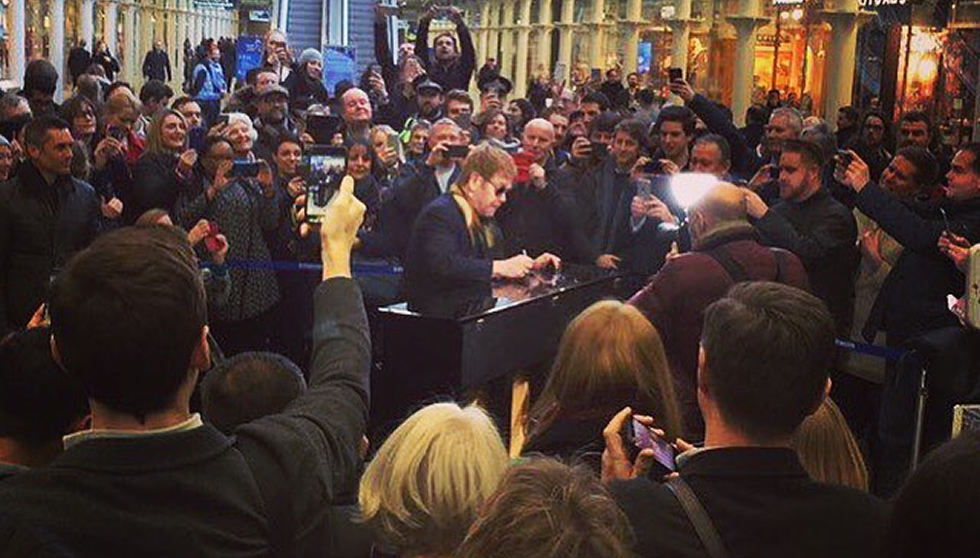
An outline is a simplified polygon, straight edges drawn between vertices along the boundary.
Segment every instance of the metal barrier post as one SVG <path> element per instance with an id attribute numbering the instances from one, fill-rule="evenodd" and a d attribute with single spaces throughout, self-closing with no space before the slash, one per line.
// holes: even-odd
<path id="1" fill-rule="evenodd" d="M 914 426 L 915 429 L 910 462 L 910 474 L 916 469 L 919 461 L 923 436 L 925 407 L 928 398 L 927 379 L 927 369 L 923 366 L 921 370 L 917 401 L 916 406 L 916 418 Z"/>

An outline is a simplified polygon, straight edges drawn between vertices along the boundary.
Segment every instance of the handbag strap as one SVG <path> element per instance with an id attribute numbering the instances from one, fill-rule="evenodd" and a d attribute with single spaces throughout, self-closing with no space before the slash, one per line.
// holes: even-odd
<path id="1" fill-rule="evenodd" d="M 667 487 L 679 501 L 686 515 L 693 526 L 701 542 L 710 558 L 728 558 L 728 553 L 713 523 L 696 495 L 687 483 L 679 476 L 674 476 L 665 483 Z"/>

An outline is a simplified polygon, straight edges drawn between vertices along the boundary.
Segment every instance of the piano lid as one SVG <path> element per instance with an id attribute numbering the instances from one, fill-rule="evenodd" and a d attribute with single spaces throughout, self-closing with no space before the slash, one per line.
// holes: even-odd
<path id="1" fill-rule="evenodd" d="M 386 313 L 465 321 L 477 319 L 562 293 L 566 290 L 619 277 L 623 274 L 614 270 L 607 270 L 591 266 L 565 264 L 560 271 L 535 271 L 522 281 L 495 282 L 490 288 L 482 287 L 453 291 L 425 300 L 414 300 L 381 308 L 381 313 Z"/>

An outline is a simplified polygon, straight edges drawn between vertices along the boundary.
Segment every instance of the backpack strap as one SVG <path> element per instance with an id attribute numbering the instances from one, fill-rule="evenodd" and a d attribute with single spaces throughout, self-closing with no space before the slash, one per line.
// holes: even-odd
<path id="1" fill-rule="evenodd" d="M 708 558 L 728 558 L 728 553 L 714 525 L 703 506 L 693 491 L 681 476 L 677 475 L 668 480 L 665 485 L 674 495 L 681 505 L 687 517 L 693 526 L 699 539 L 707 552 Z"/>
<path id="2" fill-rule="evenodd" d="M 729 250 L 724 244 L 711 250 L 704 252 L 721 266 L 734 284 L 751 280 L 749 276 L 742 265 L 733 258 Z"/>

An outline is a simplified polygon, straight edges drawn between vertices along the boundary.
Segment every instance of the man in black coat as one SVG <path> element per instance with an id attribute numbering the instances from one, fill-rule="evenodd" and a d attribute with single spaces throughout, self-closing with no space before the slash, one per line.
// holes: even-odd
<path id="1" fill-rule="evenodd" d="M 144 80 L 149 80 L 154 79 L 166 83 L 172 80 L 172 72 L 169 57 L 166 51 L 164 50 L 160 41 L 155 41 L 153 47 L 145 56 L 142 67 L 142 73 Z"/>
<path id="2" fill-rule="evenodd" d="M 14 179 L 0 184 L 0 336 L 13 329 L 23 327 L 46 298 L 50 281 L 74 253 L 88 245 L 95 238 L 100 226 L 100 200 L 91 186 L 71 177 L 72 141 L 67 122 L 48 116 L 30 122 L 24 132 L 28 161 L 21 164 Z"/>
<path id="3" fill-rule="evenodd" d="M 592 266 L 599 254 L 594 253 L 581 227 L 573 221 L 570 209 L 559 193 L 555 184 L 557 169 L 550 154 L 554 141 L 554 128 L 550 122 L 544 119 L 533 119 L 524 127 L 521 152 L 513 156 L 519 168 L 513 191 L 509 192 L 507 201 L 497 213 L 496 218 L 502 230 L 508 256 L 525 252 L 534 257 L 546 252 L 552 253 L 565 260 Z"/>
<path id="4" fill-rule="evenodd" d="M 92 54 L 88 51 L 85 39 L 80 39 L 76 47 L 70 50 L 67 63 L 68 63 L 69 73 L 74 85 L 77 81 L 78 77 L 85 73 L 92 61 Z"/>
<path id="5" fill-rule="evenodd" d="M 77 556 L 313 556 L 322 552 L 331 533 L 327 518 L 333 497 L 356 486 L 361 463 L 358 451 L 366 427 L 370 341 L 361 295 L 350 276 L 350 252 L 365 207 L 353 197 L 353 180 L 347 179 L 328 208 L 321 231 L 322 282 L 315 293 L 314 346 L 308 390 L 279 413 L 236 427 L 234 437 L 227 437 L 190 410 L 190 399 L 200 372 L 210 366 L 205 294 L 194 255 L 183 234 L 168 227 L 126 228 L 101 238 L 71 262 L 53 288 L 51 310 L 55 351 L 65 368 L 83 384 L 92 408 L 92 430 L 76 433 L 65 441 L 66 451 L 48 467 L 24 472 L 0 484 L 0 514 L 50 534 Z"/>
<path id="6" fill-rule="evenodd" d="M 434 3 L 420 20 L 417 35 L 415 53 L 432 80 L 438 83 L 447 91 L 455 89 L 468 90 L 471 78 L 476 68 L 476 56 L 473 40 L 463 18 L 463 13 L 456 7 L 439 8 Z M 439 15 L 446 17 L 456 25 L 458 40 L 450 33 L 442 33 L 436 37 L 433 47 L 434 60 L 430 55 L 428 39 L 430 22 Z"/>
<path id="7" fill-rule="evenodd" d="M 802 421 L 820 407 L 831 386 L 827 371 L 836 351 L 833 320 L 820 300 L 794 287 L 767 282 L 737 284 L 726 295 L 706 308 L 697 377 L 698 401 L 705 420 L 705 447 L 697 449 L 678 439 L 676 466 L 679 476 L 664 483 L 646 474 L 653 464 L 653 451 L 644 450 L 633 464 L 627 457 L 619 431 L 630 419 L 630 409 L 624 409 L 605 427 L 606 451 L 603 457 L 603 478 L 605 482 L 633 479 L 611 484 L 612 493 L 631 522 L 637 537 L 636 550 L 641 557 L 704 557 L 709 555 L 692 524 L 692 516 L 675 493 L 687 488 L 700 505 L 724 552 L 731 556 L 821 558 L 829 557 L 862 558 L 875 555 L 885 529 L 887 510 L 885 503 L 859 490 L 811 481 L 790 443 Z M 641 417 L 637 420 L 652 425 L 652 419 Z"/>
<path id="8" fill-rule="evenodd" d="M 854 282 L 859 256 L 856 246 L 857 238 L 857 226 L 853 214 L 822 186 L 822 156 L 817 146 L 800 140 L 787 140 L 782 147 L 780 162 L 779 195 L 781 200 L 770 209 L 755 192 L 746 191 L 747 211 L 766 244 L 791 251 L 800 258 L 806 268 L 812 290 L 828 307 L 837 325 L 837 333 L 845 339 L 849 334 L 854 305 Z"/>
<path id="9" fill-rule="evenodd" d="M 447 192 L 449 188 L 459 177 L 459 164 L 463 158 L 458 157 L 454 158 L 447 155 L 447 147 L 461 143 L 460 131 L 456 123 L 448 119 L 442 119 L 434 124 L 428 139 L 428 153 L 425 159 L 405 168 L 393 185 L 389 211 L 384 212 L 382 225 L 391 254 L 399 257 L 403 256 L 416 219 L 424 208 L 439 196 Z"/>

